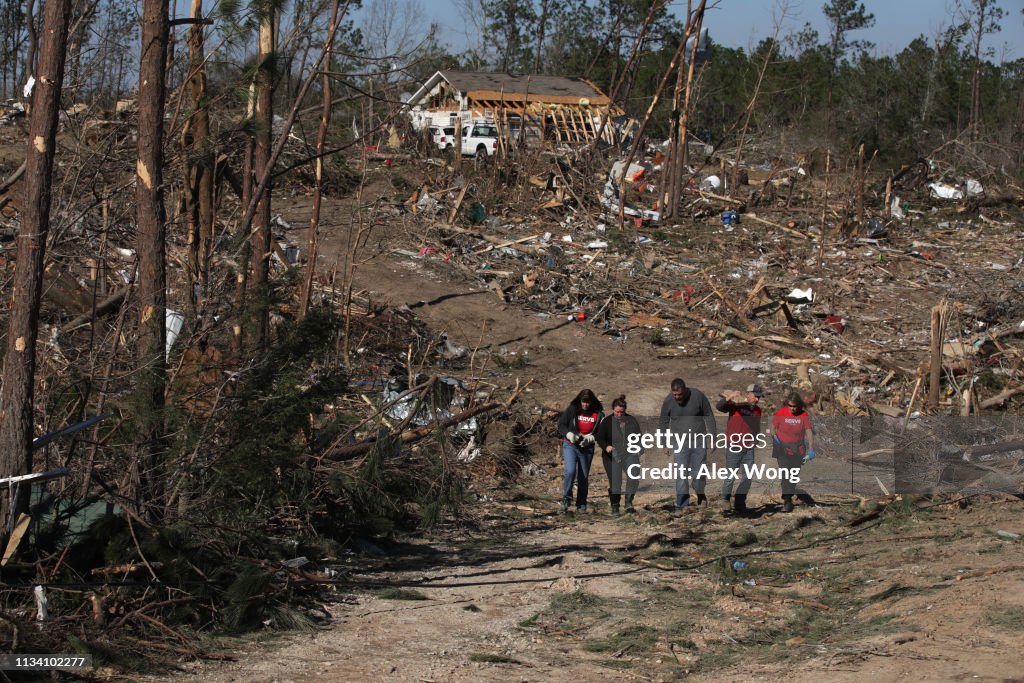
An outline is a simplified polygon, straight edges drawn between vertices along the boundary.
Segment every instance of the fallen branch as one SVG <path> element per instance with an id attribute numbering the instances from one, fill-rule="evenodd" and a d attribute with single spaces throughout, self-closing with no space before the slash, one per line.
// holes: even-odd
<path id="1" fill-rule="evenodd" d="M 403 432 L 397 439 L 402 443 L 410 443 L 421 439 L 429 435 L 438 429 L 444 429 L 468 420 L 477 415 L 503 407 L 506 404 L 499 402 L 489 402 L 468 409 L 447 419 Z M 375 436 L 361 443 L 334 449 L 326 454 L 327 458 L 338 459 L 347 459 L 366 453 L 371 450 L 378 440 Z"/>
<path id="2" fill-rule="evenodd" d="M 672 311 L 680 316 L 708 327 L 713 327 L 721 331 L 728 336 L 734 336 L 748 342 L 791 357 L 809 360 L 818 358 L 816 352 L 798 347 L 787 347 L 737 329 L 728 325 L 696 315 L 686 310 L 672 309 Z"/>
<path id="3" fill-rule="evenodd" d="M 1024 394 L 1024 384 L 1018 386 L 1009 388 L 994 396 L 981 402 L 979 406 L 983 409 L 993 408 L 1001 405 L 1014 396 Z"/>
<path id="4" fill-rule="evenodd" d="M 972 462 L 977 458 L 981 456 L 1014 451 L 1019 450 L 1024 450 L 1024 440 L 1013 440 L 1000 443 L 974 446 L 965 451 L 962 457 L 964 461 Z"/>
<path id="5" fill-rule="evenodd" d="M 26 170 L 26 163 L 24 160 L 19 167 L 10 175 L 0 183 L 0 192 L 6 191 L 10 187 L 19 180 Z"/>
<path id="6" fill-rule="evenodd" d="M 823 603 L 817 601 L 783 597 L 764 594 L 748 593 L 738 593 L 733 586 L 732 592 L 733 596 L 737 598 L 766 603 L 794 604 L 821 610 L 829 611 L 830 607 Z"/>
<path id="7" fill-rule="evenodd" d="M 965 579 L 983 577 L 1003 573 L 1024 570 L 1024 565 L 1013 565 L 1009 566 L 999 567 L 986 570 L 978 570 L 964 573 L 957 576 L 957 581 Z"/>
<path id="8" fill-rule="evenodd" d="M 124 287 L 97 304 L 94 309 L 80 315 L 70 321 L 63 329 L 65 333 L 70 332 L 89 323 L 96 317 L 107 313 L 119 306 L 128 292 L 130 287 Z"/>

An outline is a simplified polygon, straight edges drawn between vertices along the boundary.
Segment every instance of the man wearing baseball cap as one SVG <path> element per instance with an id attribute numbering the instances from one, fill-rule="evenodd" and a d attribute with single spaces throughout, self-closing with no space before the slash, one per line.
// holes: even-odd
<path id="1" fill-rule="evenodd" d="M 733 512 L 743 515 L 747 511 L 746 498 L 752 483 L 747 474 L 747 467 L 753 467 L 756 436 L 760 431 L 760 420 L 762 413 L 758 403 L 765 390 L 758 384 L 751 384 L 746 387 L 745 395 L 738 391 L 726 392 L 716 404 L 716 409 L 729 415 L 726 430 L 728 446 L 726 457 L 726 466 L 730 471 L 739 470 L 740 477 L 732 507 Z M 730 475 L 723 481 L 723 509 L 728 512 L 735 478 Z"/>

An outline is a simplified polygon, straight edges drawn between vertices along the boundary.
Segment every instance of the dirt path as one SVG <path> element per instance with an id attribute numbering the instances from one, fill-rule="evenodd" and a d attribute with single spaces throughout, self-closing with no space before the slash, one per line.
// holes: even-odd
<path id="1" fill-rule="evenodd" d="M 327 608 L 332 623 L 316 633 L 258 638 L 234 650 L 236 661 L 185 664 L 184 675 L 210 681 L 501 681 L 594 680 L 621 681 L 822 679 L 856 682 L 902 678 L 1008 680 L 1021 676 L 1016 653 L 1024 636 L 1024 551 L 1020 501 L 1012 498 L 892 502 L 875 521 L 852 525 L 868 509 L 852 497 L 824 497 L 825 507 L 780 514 L 772 487 L 754 487 L 754 518 L 728 518 L 713 510 L 675 518 L 665 491 L 643 490 L 639 514 L 613 518 L 599 502 L 596 513 L 574 517 L 555 514 L 559 464 L 553 452 L 533 458 L 541 473 L 517 493 L 491 491 L 471 509 L 467 526 L 428 537 L 384 542 L 371 554 L 348 558 L 346 579 Z M 559 407 L 585 385 L 604 398 L 627 393 L 633 413 L 655 414 L 673 376 L 682 376 L 711 394 L 758 379 L 751 371 L 734 373 L 720 359 L 658 358 L 666 352 L 636 339 L 618 344 L 595 326 L 542 317 L 502 304 L 493 293 L 469 284 L 440 260 L 384 255 L 359 266 L 356 285 L 376 300 L 410 308 L 436 332 L 446 332 L 455 343 L 530 355 L 527 367 L 503 375 L 503 381 L 534 379 L 527 402 Z M 595 464 L 595 482 L 605 476 Z"/>
<path id="2" fill-rule="evenodd" d="M 329 606 L 334 623 L 320 632 L 252 643 L 234 653 L 237 662 L 192 664 L 185 669 L 207 681 L 414 681 L 677 680 L 768 680 L 783 675 L 795 680 L 890 680 L 909 676 L 918 680 L 1012 680 L 1020 674 L 1014 653 L 1024 632 L 1024 594 L 1020 542 L 994 535 L 995 528 L 1022 531 L 1018 502 L 992 499 L 961 509 L 957 503 L 892 510 L 876 526 L 849 527 L 855 504 L 831 500 L 826 507 L 783 515 L 767 504 L 753 520 L 734 520 L 710 512 L 675 519 L 652 500 L 637 515 L 615 518 L 597 514 L 568 518 L 537 510 L 544 502 L 492 505 L 480 510 L 475 531 L 383 547 L 387 558 L 358 558 L 350 581 L 401 586 L 401 590 L 338 590 L 349 602 Z M 749 563 L 739 572 L 721 568 L 720 554 Z M 749 530 L 758 540 L 740 549 L 728 545 Z M 1018 571 L 974 575 L 1016 564 Z M 800 546 L 802 551 L 763 553 Z"/>

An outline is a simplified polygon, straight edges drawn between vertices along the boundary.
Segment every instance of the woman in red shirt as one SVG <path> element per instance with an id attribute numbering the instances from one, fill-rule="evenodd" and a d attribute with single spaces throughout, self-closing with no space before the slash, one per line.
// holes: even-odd
<path id="1" fill-rule="evenodd" d="M 572 503 L 573 482 L 577 481 L 576 512 L 586 512 L 589 483 L 589 473 L 594 455 L 596 430 L 603 417 L 603 406 L 591 390 L 585 388 L 575 397 L 562 415 L 558 423 L 558 432 L 563 437 L 562 446 L 564 465 L 561 511 L 566 513 Z"/>
<path id="2" fill-rule="evenodd" d="M 797 485 L 793 479 L 799 479 L 800 468 L 806 461 L 814 458 L 812 425 L 809 416 L 806 412 L 803 398 L 794 392 L 787 397 L 784 406 L 776 412 L 772 420 L 773 436 L 773 456 L 778 462 L 778 466 L 796 474 L 796 476 L 788 478 L 784 476 L 780 476 L 783 502 L 783 512 L 790 512 L 794 509 L 792 499 L 794 494 L 807 505 L 814 505 L 813 498 L 804 491 L 797 493 Z"/>

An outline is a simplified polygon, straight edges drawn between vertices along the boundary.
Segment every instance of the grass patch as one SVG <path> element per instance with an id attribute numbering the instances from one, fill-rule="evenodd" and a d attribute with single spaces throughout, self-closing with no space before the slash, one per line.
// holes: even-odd
<path id="1" fill-rule="evenodd" d="M 874 595 L 871 595 L 857 601 L 860 604 L 864 605 L 877 603 L 895 597 L 901 598 L 912 595 L 920 595 L 935 592 L 939 588 L 934 586 L 905 586 L 900 584 L 896 584 Z"/>
<path id="2" fill-rule="evenodd" d="M 490 653 L 471 653 L 468 659 L 472 662 L 499 664 L 519 664 L 520 662 L 513 658 L 507 656 Z"/>
<path id="3" fill-rule="evenodd" d="M 713 572 L 721 580 L 733 583 L 737 578 L 754 579 L 759 583 L 765 583 L 777 585 L 787 585 L 809 574 L 815 566 L 815 562 L 798 560 L 788 560 L 781 556 L 758 556 L 742 559 L 748 566 L 737 570 L 733 568 L 733 558 L 724 558 L 715 564 Z"/>
<path id="4" fill-rule="evenodd" d="M 551 600 L 550 607 L 551 612 L 555 614 L 565 614 L 588 615 L 596 616 L 605 614 L 605 609 L 608 600 L 582 590 L 578 590 L 570 593 L 560 593 Z"/>
<path id="5" fill-rule="evenodd" d="M 700 659 L 695 664 L 695 671 L 707 673 L 721 670 L 734 664 L 740 658 L 740 653 L 731 651 L 719 652 L 708 652 L 704 651 L 699 655 Z"/>
<path id="6" fill-rule="evenodd" d="M 606 660 L 600 660 L 600 665 L 608 668 L 619 669 L 634 669 L 635 663 L 629 660 L 621 659 L 608 659 Z"/>
<path id="7" fill-rule="evenodd" d="M 757 543 L 758 539 L 755 533 L 749 530 L 739 533 L 730 534 L 727 539 L 728 544 L 730 547 L 737 548 L 752 545 Z"/>
<path id="8" fill-rule="evenodd" d="M 795 609 L 791 617 L 784 619 L 773 625 L 750 632 L 744 639 L 767 645 L 757 651 L 762 654 L 759 661 L 778 661 L 803 658 L 808 653 L 804 650 L 783 645 L 788 639 L 800 638 L 803 643 L 809 645 L 825 643 L 834 644 L 852 643 L 871 636 L 902 631 L 914 631 L 918 628 L 913 624 L 893 623 L 894 615 L 884 615 L 858 621 L 853 610 L 846 610 L 845 616 L 841 610 L 826 611 L 807 607 Z"/>
<path id="9" fill-rule="evenodd" d="M 520 622 L 517 626 L 521 629 L 529 629 L 536 628 L 538 624 L 537 623 L 541 615 L 538 613 Z"/>
<path id="10" fill-rule="evenodd" d="M 645 331 L 641 336 L 642 340 L 654 346 L 661 347 L 668 345 L 669 342 L 662 328 L 654 328 Z"/>
<path id="11" fill-rule="evenodd" d="M 413 601 L 430 600 L 427 596 L 418 591 L 402 588 L 387 588 L 379 590 L 375 594 L 377 598 L 391 600 L 404 600 Z"/>
<path id="12" fill-rule="evenodd" d="M 886 506 L 882 514 L 882 526 L 891 529 L 899 529 L 907 526 L 913 522 L 913 517 L 916 510 L 916 506 L 914 502 L 906 498 L 899 498 Z"/>
<path id="13" fill-rule="evenodd" d="M 529 364 L 529 359 L 526 354 L 520 354 L 505 356 L 495 354 L 491 357 L 499 367 L 506 370 L 518 370 L 525 369 Z"/>
<path id="14" fill-rule="evenodd" d="M 619 631 L 606 639 L 588 641 L 583 648 L 590 652 L 613 652 L 617 653 L 634 652 L 648 652 L 658 638 L 658 630 L 642 625 L 633 625 Z"/>
<path id="15" fill-rule="evenodd" d="M 1024 607 L 1016 606 L 1010 606 L 1008 607 L 999 607 L 990 609 L 986 616 L 988 622 L 992 625 L 1003 630 L 1014 631 L 1024 631 Z"/>

